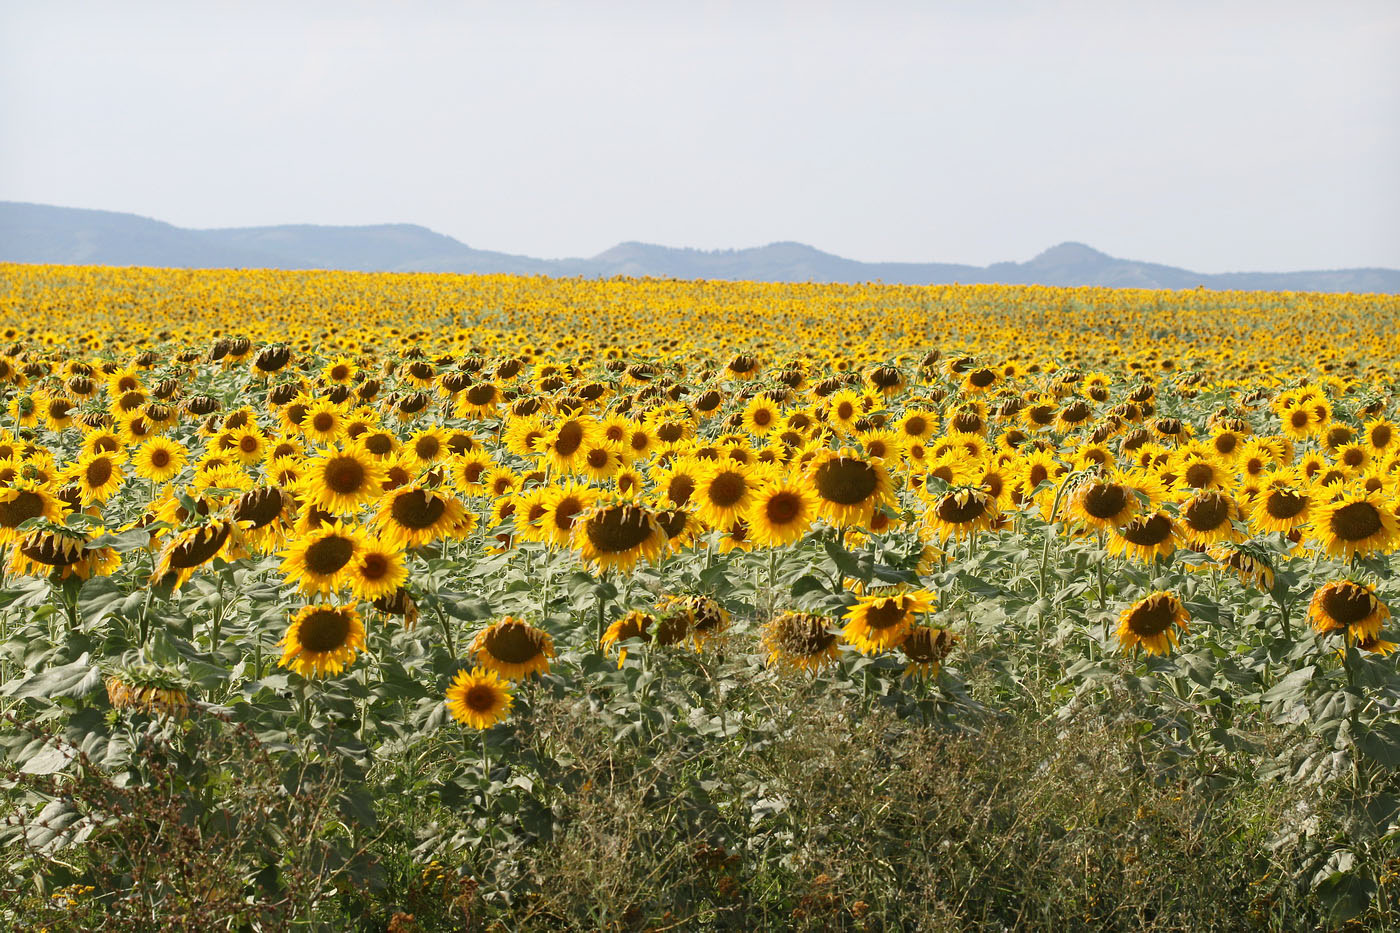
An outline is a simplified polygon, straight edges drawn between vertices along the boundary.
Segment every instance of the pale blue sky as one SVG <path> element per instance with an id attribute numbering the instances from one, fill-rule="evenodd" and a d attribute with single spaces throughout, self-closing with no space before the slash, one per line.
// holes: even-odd
<path id="1" fill-rule="evenodd" d="M 1112 254 L 1216 272 L 1400 264 L 1400 2 L 875 2 L 591 3 L 119 2 L 0 2 L 0 198 L 135 212 L 185 226 L 417 222 L 474 246 L 546 257 L 591 255 L 625 239 L 716 249 L 795 239 L 859 260 L 988 262 L 1027 258 L 1060 240 L 1081 240 Z"/>

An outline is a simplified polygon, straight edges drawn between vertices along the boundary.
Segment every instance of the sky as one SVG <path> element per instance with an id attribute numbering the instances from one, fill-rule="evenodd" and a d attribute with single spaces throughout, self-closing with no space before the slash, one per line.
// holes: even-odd
<path id="1" fill-rule="evenodd" d="M 1020 262 L 1063 240 L 1083 241 L 1110 254 L 1212 272 L 1400 265 L 1400 6 L 1395 0 L 1216 2 L 776 2 L 383 2 L 0 2 L 0 199 L 132 212 L 189 227 L 407 222 L 424 225 L 476 247 L 550 258 L 594 255 L 623 240 L 718 250 L 794 239 L 859 261 Z"/>

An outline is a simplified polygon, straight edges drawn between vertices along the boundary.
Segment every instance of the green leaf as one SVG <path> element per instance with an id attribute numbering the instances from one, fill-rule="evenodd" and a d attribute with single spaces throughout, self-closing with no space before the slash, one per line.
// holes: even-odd
<path id="1" fill-rule="evenodd" d="M 5 685 L 0 693 L 16 699 L 31 698 L 82 697 L 94 690 L 101 683 L 101 674 L 98 668 L 89 661 L 89 655 L 85 652 L 78 660 L 66 665 L 51 667 Z"/>
<path id="2" fill-rule="evenodd" d="M 1287 675 L 1262 695 L 1261 702 L 1285 704 L 1301 700 L 1305 695 L 1307 687 L 1311 682 L 1317 670 L 1315 665 L 1308 665 Z"/>

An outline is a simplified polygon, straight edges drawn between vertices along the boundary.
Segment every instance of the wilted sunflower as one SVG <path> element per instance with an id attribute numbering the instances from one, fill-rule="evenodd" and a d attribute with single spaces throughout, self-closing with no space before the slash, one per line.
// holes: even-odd
<path id="1" fill-rule="evenodd" d="M 381 462 L 356 445 L 350 445 L 341 450 L 329 449 L 310 462 L 301 481 L 303 490 L 309 502 L 328 512 L 339 515 L 346 515 L 356 512 L 362 505 L 372 502 L 381 495 L 386 474 Z"/>
<path id="2" fill-rule="evenodd" d="M 388 545 L 401 549 L 422 547 L 438 539 L 457 536 L 467 516 L 462 503 L 454 496 L 417 485 L 409 485 L 386 493 L 380 502 L 372 523 Z"/>
<path id="3" fill-rule="evenodd" d="M 656 561 L 668 540 L 667 535 L 651 511 L 640 505 L 628 502 L 615 502 L 598 506 L 578 515 L 571 528 L 571 541 L 583 561 L 603 571 L 615 568 L 623 572 L 630 572 L 639 561 Z"/>
<path id="4" fill-rule="evenodd" d="M 1310 536 L 1322 546 L 1330 556 L 1348 558 L 1388 552 L 1394 548 L 1397 534 L 1397 521 L 1393 505 L 1383 500 L 1378 492 L 1348 492 L 1329 502 L 1314 505 L 1313 518 L 1309 526 Z"/>
<path id="5" fill-rule="evenodd" d="M 1353 639 L 1361 641 L 1379 638 L 1383 624 L 1391 616 L 1388 608 L 1377 596 L 1373 588 L 1367 584 L 1346 580 L 1328 582 L 1315 592 L 1309 606 L 1308 619 L 1313 628 L 1321 634 L 1344 631 Z"/>
<path id="6" fill-rule="evenodd" d="M 656 613 L 660 620 L 660 626 L 657 632 L 658 644 L 666 645 L 678 642 L 688 636 L 696 650 L 701 650 L 708 641 L 719 639 L 728 629 L 730 622 L 730 613 L 718 600 L 706 595 L 672 595 L 663 598 L 657 603 Z"/>
<path id="7" fill-rule="evenodd" d="M 621 643 L 633 640 L 649 643 L 653 640 L 653 628 L 657 626 L 658 620 L 653 614 L 637 610 L 633 610 L 611 623 L 601 639 L 601 648 L 606 652 L 618 647 L 618 667 L 622 668 L 627 656 L 627 648 Z M 683 630 L 680 637 L 684 637 Z"/>
<path id="8" fill-rule="evenodd" d="M 851 448 L 843 448 L 839 451 L 825 450 L 820 452 L 808 463 L 802 482 L 814 493 L 820 513 L 834 527 L 869 526 L 874 510 L 880 505 L 893 504 L 893 490 L 890 476 L 881 460 L 859 457 Z"/>
<path id="9" fill-rule="evenodd" d="M 769 663 L 793 670 L 803 670 L 813 674 L 836 661 L 839 655 L 838 635 L 830 630 L 833 622 L 825 617 L 808 613 L 787 611 L 770 620 L 763 628 L 762 643 L 769 655 Z"/>
<path id="10" fill-rule="evenodd" d="M 474 729 L 485 730 L 506 718 L 513 704 L 513 696 L 507 682 L 503 681 L 492 671 L 477 667 L 469 672 L 465 669 L 459 671 L 447 689 L 445 702 L 450 713 L 458 721 Z"/>
<path id="11" fill-rule="evenodd" d="M 887 595 L 867 595 L 859 597 L 856 604 L 847 611 L 845 617 L 848 621 L 841 634 L 844 639 L 864 654 L 875 654 L 895 647 L 903 641 L 919 616 L 929 611 L 932 604 L 932 595 L 924 591 Z"/>
<path id="12" fill-rule="evenodd" d="M 352 606 L 305 606 L 295 615 L 279 644 L 284 650 L 278 665 L 294 670 L 303 677 L 320 677 L 337 674 L 354 662 L 357 652 L 364 649 L 366 632 L 360 616 Z"/>
<path id="13" fill-rule="evenodd" d="M 1223 542 L 1211 547 L 1207 553 L 1213 560 L 1234 572 L 1245 585 L 1266 591 L 1272 589 L 1274 582 L 1274 571 L 1266 555 L 1261 551 L 1249 546 L 1230 542 Z"/>
<path id="14" fill-rule="evenodd" d="M 1189 616 L 1179 599 L 1171 592 L 1159 591 L 1146 596 L 1123 611 L 1116 636 L 1126 651 L 1140 645 L 1149 655 L 1167 655 L 1178 642 L 1177 627 L 1189 632 L 1188 622 Z"/>
<path id="15" fill-rule="evenodd" d="M 512 616 L 507 616 L 476 633 L 468 649 L 478 664 L 511 680 L 520 680 L 535 674 L 543 675 L 549 672 L 549 659 L 555 655 L 553 640 L 548 633 Z"/>
<path id="16" fill-rule="evenodd" d="M 353 558 L 367 546 L 364 536 L 355 526 L 336 521 L 325 523 L 294 538 L 283 552 L 281 568 L 289 583 L 297 584 L 304 593 L 316 592 L 327 593 L 341 586 Z"/>
<path id="17" fill-rule="evenodd" d="M 188 715 L 191 705 L 183 679 L 177 672 L 148 665 L 138 665 L 123 668 L 106 676 L 105 685 L 109 703 L 114 709 L 133 710 L 156 716 L 168 716 L 179 719 Z"/>
<path id="18" fill-rule="evenodd" d="M 935 675 L 939 672 L 942 663 L 956 643 L 956 637 L 950 630 L 921 626 L 917 626 L 910 629 L 898 646 L 907 660 L 903 676 L 924 678 Z"/>
<path id="19" fill-rule="evenodd" d="M 237 525 L 231 520 L 219 519 L 184 530 L 173 536 L 165 545 L 156 561 L 151 583 L 168 585 L 178 590 L 198 568 L 210 562 L 217 556 L 232 557 L 228 550 L 238 543 Z"/>
<path id="20" fill-rule="evenodd" d="M 801 539 L 817 517 L 819 507 L 815 495 L 802 483 L 792 478 L 784 477 L 766 483 L 755 493 L 745 516 L 751 536 L 757 545 L 768 547 L 782 546 Z"/>
<path id="21" fill-rule="evenodd" d="M 13 574 L 54 579 L 88 579 L 94 576 L 109 576 L 121 565 L 121 558 L 113 549 L 92 547 L 91 542 L 106 532 L 98 527 L 89 534 L 41 519 L 15 546 L 10 559 L 9 570 Z"/>

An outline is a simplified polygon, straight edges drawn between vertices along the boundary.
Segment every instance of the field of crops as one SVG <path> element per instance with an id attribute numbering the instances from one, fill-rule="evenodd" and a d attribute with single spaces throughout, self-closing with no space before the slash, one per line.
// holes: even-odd
<path id="1" fill-rule="evenodd" d="M 966 928 L 1281 929 L 1394 924 L 1400 916 L 1400 677 L 1389 608 L 1400 596 L 1391 554 L 1400 543 L 1400 416 L 1394 391 L 1400 297 L 1035 288 L 864 286 L 0 266 L 0 709 L 4 713 L 1 917 L 48 929 L 463 929 Z"/>

